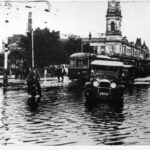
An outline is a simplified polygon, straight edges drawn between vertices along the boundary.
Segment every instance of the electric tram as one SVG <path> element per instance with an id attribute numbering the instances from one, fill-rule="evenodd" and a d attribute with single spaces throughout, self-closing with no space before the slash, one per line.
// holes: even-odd
<path id="1" fill-rule="evenodd" d="M 86 81 L 90 79 L 90 75 L 91 73 L 90 68 L 90 64 L 93 59 L 94 61 L 95 56 L 96 57 L 94 54 L 83 52 L 79 52 L 81 53 L 75 53 L 70 56 L 70 59 L 68 71 L 68 77 L 72 80 L 76 79 L 79 80 Z"/>

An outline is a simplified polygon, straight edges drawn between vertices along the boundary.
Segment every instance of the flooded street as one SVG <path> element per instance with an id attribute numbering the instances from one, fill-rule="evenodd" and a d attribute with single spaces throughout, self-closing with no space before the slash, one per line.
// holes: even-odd
<path id="1" fill-rule="evenodd" d="M 31 99 L 29 95 L 26 92 L 26 85 L 17 85 L 9 88 L 4 92 L 2 86 L 0 89 L 0 145 L 45 145 L 49 146 L 70 145 L 136 145 L 146 145 L 150 144 L 150 84 L 136 84 L 131 87 L 126 89 L 123 103 L 119 105 L 114 105 L 106 103 L 101 103 L 90 105 L 86 103 L 84 95 L 84 87 L 79 85 L 69 86 L 73 83 L 65 83 L 67 84 L 60 83 L 54 86 L 52 81 L 51 85 L 43 86 L 42 91 L 43 95 L 41 98 Z"/>

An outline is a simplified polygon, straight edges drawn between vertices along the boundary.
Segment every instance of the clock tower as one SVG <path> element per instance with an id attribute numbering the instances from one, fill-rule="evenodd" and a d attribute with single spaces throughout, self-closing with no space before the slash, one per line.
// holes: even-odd
<path id="1" fill-rule="evenodd" d="M 119 40 L 120 40 L 122 35 L 121 30 L 121 25 L 122 17 L 121 13 L 120 2 L 118 1 L 113 0 L 108 2 L 108 6 L 106 18 L 106 36 L 108 40 L 114 39 Z"/>

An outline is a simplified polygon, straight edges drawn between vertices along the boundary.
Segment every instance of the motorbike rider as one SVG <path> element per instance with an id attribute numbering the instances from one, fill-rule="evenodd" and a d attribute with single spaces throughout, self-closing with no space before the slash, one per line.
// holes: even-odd
<path id="1" fill-rule="evenodd" d="M 30 93 L 32 85 L 34 82 L 38 90 L 39 95 L 42 96 L 41 93 L 41 87 L 40 83 L 41 79 L 40 81 L 40 76 L 38 71 L 36 67 L 32 68 L 30 68 L 30 71 L 27 77 L 27 80 L 28 90 Z"/>

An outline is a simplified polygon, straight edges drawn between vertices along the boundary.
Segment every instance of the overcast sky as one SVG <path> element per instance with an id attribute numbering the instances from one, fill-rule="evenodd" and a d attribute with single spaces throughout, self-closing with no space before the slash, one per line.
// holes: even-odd
<path id="1" fill-rule="evenodd" d="M 105 33 L 106 29 L 106 22 L 107 0 L 98 0 L 94 1 L 86 0 L 65 0 L 67 1 L 61 0 L 51 0 L 51 12 L 46 12 L 43 10 L 47 7 L 46 3 L 31 3 L 33 4 L 26 3 L 22 4 L 18 3 L 12 3 L 12 7 L 9 9 L 1 3 L 0 10 L 0 42 L 8 36 L 10 36 L 13 34 L 25 34 L 27 30 L 27 26 L 28 12 L 31 11 L 33 12 L 33 25 L 34 29 L 38 27 L 42 28 L 47 27 L 51 30 L 59 30 L 62 34 L 66 34 L 70 33 L 78 35 L 82 37 L 87 37 L 90 31 L 93 36 L 97 36 L 99 32 L 100 33 Z M 122 35 L 127 37 L 129 41 L 135 41 L 137 37 L 142 39 L 142 43 L 144 40 L 150 48 L 150 1 L 142 2 L 138 0 L 132 0 L 124 1 L 126 0 L 121 0 L 122 20 Z M 32 8 L 26 8 L 26 6 L 32 6 Z M 9 21 L 9 23 L 5 23 L 5 19 Z"/>

